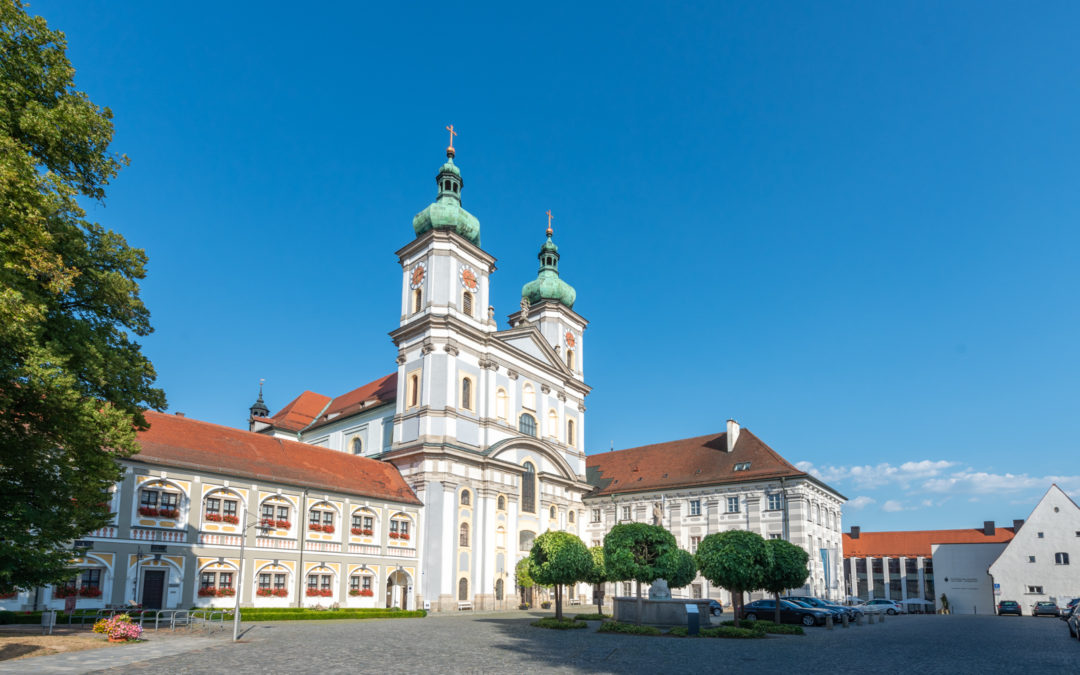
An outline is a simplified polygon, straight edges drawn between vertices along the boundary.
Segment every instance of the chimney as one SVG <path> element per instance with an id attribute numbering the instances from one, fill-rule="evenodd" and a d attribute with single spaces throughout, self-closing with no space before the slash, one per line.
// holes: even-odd
<path id="1" fill-rule="evenodd" d="M 861 530 L 860 526 L 851 526 L 850 531 L 850 535 L 849 535 L 851 539 L 859 539 Z"/>
<path id="2" fill-rule="evenodd" d="M 1013 527 L 1014 533 L 1018 532 L 1025 521 L 1022 519 L 1017 520 L 1013 519 Z"/>
<path id="3" fill-rule="evenodd" d="M 996 530 L 995 521 L 984 521 L 983 530 L 983 534 L 987 536 L 993 536 Z"/>
<path id="4" fill-rule="evenodd" d="M 728 419 L 727 422 L 726 432 L 727 446 L 727 452 L 732 452 L 737 442 L 740 430 L 738 422 L 733 419 Z"/>

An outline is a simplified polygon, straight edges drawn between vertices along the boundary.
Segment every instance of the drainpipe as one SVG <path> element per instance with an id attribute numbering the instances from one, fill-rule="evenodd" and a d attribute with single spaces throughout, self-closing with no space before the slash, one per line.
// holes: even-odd
<path id="1" fill-rule="evenodd" d="M 299 543 L 299 561 L 296 574 L 297 578 L 296 586 L 297 600 L 297 607 L 302 609 L 302 591 L 304 550 L 304 546 L 306 533 L 305 529 L 307 525 L 306 503 L 308 492 L 306 487 L 303 491 L 300 505 L 298 509 L 298 523 L 297 523 Z"/>

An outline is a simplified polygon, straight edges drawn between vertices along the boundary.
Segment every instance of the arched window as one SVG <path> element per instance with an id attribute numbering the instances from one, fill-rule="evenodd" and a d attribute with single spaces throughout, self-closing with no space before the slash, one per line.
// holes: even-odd
<path id="1" fill-rule="evenodd" d="M 391 517 L 389 537 L 392 539 L 410 540 L 410 519 L 406 516 L 402 514 L 396 514 Z"/>
<path id="2" fill-rule="evenodd" d="M 361 455 L 363 452 L 363 443 L 361 437 L 355 437 L 352 439 L 351 446 L 352 454 L 357 455 Z"/>
<path id="3" fill-rule="evenodd" d="M 239 524 L 239 495 L 226 490 L 211 493 L 204 499 L 204 520 L 208 522 L 221 522 L 235 524 Z"/>
<path id="4" fill-rule="evenodd" d="M 522 413 L 519 419 L 519 429 L 520 433 L 534 437 L 537 435 L 536 420 L 530 413 Z"/>
<path id="5" fill-rule="evenodd" d="M 549 518 L 553 520 L 556 519 L 557 515 L 557 510 L 555 506 L 551 506 L 550 509 L 549 514 Z"/>
<path id="6" fill-rule="evenodd" d="M 566 365 L 572 372 L 575 368 L 575 354 L 574 350 L 567 350 L 566 355 Z"/>
<path id="7" fill-rule="evenodd" d="M 288 530 L 291 526 L 290 518 L 291 512 L 291 506 L 289 502 L 283 498 L 279 497 L 270 497 L 261 504 L 260 523 L 260 527 L 267 528 L 283 529 Z"/>
<path id="8" fill-rule="evenodd" d="M 567 419 L 567 436 L 566 440 L 568 445 L 572 446 L 576 445 L 575 421 L 572 419 Z"/>
<path id="9" fill-rule="evenodd" d="M 519 534 L 519 550 L 525 552 L 530 551 L 535 541 L 535 532 L 523 530 Z"/>
<path id="10" fill-rule="evenodd" d="M 496 417 L 499 419 L 506 420 L 508 412 L 508 395 L 505 389 L 501 388 L 497 388 L 496 397 Z"/>
<path id="11" fill-rule="evenodd" d="M 555 438 L 558 438 L 558 413 L 553 409 L 549 409 L 548 415 L 547 436 Z"/>
<path id="12" fill-rule="evenodd" d="M 473 297 L 472 293 L 468 291 L 464 291 L 462 297 L 462 312 L 469 316 L 473 316 Z"/>
<path id="13" fill-rule="evenodd" d="M 573 523 L 575 522 L 575 514 L 573 510 L 568 511 L 568 522 L 572 524 Z"/>
<path id="14" fill-rule="evenodd" d="M 469 527 L 468 523 L 461 523 L 459 530 L 459 547 L 469 547 Z"/>
<path id="15" fill-rule="evenodd" d="M 374 595 L 373 586 L 372 588 L 373 577 L 368 571 L 364 570 L 351 576 L 349 582 L 350 586 L 349 591 L 350 596 L 370 597 Z"/>
<path id="16" fill-rule="evenodd" d="M 522 512 L 536 513 L 536 477 L 534 465 L 530 462 L 526 461 L 523 466 L 524 470 L 522 478 L 521 494 Z"/>
<path id="17" fill-rule="evenodd" d="M 444 190 L 448 191 L 452 191 L 451 185 L 451 181 L 447 179 L 448 180 L 444 180 L 444 185 L 443 183 Z"/>
<path id="18" fill-rule="evenodd" d="M 475 408 L 473 401 L 473 380 L 469 377 L 463 377 L 461 383 L 461 408 L 468 410 L 474 410 Z"/>
<path id="19" fill-rule="evenodd" d="M 495 595 L 497 601 L 502 601 L 504 596 L 504 581 L 501 579 L 497 579 L 495 586 Z"/>
<path id="20" fill-rule="evenodd" d="M 169 483 L 159 482 L 149 484 L 139 490 L 139 504 L 138 513 L 142 516 L 175 519 L 179 517 L 181 494 Z"/>
<path id="21" fill-rule="evenodd" d="M 419 387 L 420 385 L 418 373 L 409 375 L 407 396 L 409 408 L 418 406 L 419 400 Z"/>
<path id="22" fill-rule="evenodd" d="M 416 313 L 420 312 L 422 309 L 422 289 L 414 289 L 413 294 L 413 312 Z"/>
<path id="23" fill-rule="evenodd" d="M 458 588 L 458 592 L 459 600 L 463 602 L 468 600 L 468 580 L 465 578 L 461 578 L 459 582 Z"/>
<path id="24" fill-rule="evenodd" d="M 497 501 L 497 509 L 503 512 L 506 508 L 506 499 L 504 495 L 499 495 Z"/>
<path id="25" fill-rule="evenodd" d="M 536 400 L 535 391 L 531 383 L 525 383 L 522 388 L 522 407 L 532 410 L 536 410 Z"/>
<path id="26" fill-rule="evenodd" d="M 467 489 L 461 492 L 460 500 L 460 504 L 464 506 L 470 505 L 471 498 L 470 497 L 470 493 Z"/>

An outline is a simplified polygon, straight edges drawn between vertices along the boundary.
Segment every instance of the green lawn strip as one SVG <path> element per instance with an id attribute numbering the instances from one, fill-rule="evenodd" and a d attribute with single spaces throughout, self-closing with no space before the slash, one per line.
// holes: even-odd
<path id="1" fill-rule="evenodd" d="M 401 618 L 417 618 L 426 616 L 426 610 L 409 611 L 381 609 L 316 610 L 293 608 L 241 608 L 241 619 L 246 622 L 261 621 L 318 620 L 352 619 Z"/>
<path id="2" fill-rule="evenodd" d="M 605 620 L 610 618 L 610 616 L 604 614 L 598 613 L 593 613 L 591 614 L 577 614 L 574 618 L 575 620 L 584 621 L 601 620 Z"/>
<path id="3" fill-rule="evenodd" d="M 662 631 L 656 627 L 623 623 L 612 621 L 605 621 L 598 630 L 598 632 L 605 633 L 615 633 L 641 635 L 663 635 Z"/>
<path id="4" fill-rule="evenodd" d="M 570 619 L 558 620 L 554 618 L 543 618 L 539 620 L 531 623 L 532 626 L 542 628 L 559 630 L 574 629 L 580 629 L 588 627 L 585 622 Z"/>
<path id="5" fill-rule="evenodd" d="M 762 631 L 730 626 L 721 626 L 713 628 L 705 628 L 701 629 L 697 637 L 720 638 L 751 639 L 764 637 L 765 633 Z M 688 631 L 686 627 L 682 626 L 678 626 L 671 629 L 667 634 L 676 637 L 688 637 Z"/>

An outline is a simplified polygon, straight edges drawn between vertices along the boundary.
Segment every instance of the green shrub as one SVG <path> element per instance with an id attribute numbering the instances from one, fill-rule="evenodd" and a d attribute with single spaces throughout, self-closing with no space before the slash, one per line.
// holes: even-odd
<path id="1" fill-rule="evenodd" d="M 658 628 L 650 626 L 630 624 L 611 621 L 605 621 L 600 627 L 598 632 L 607 633 L 616 633 L 642 635 L 660 635 L 663 633 Z"/>
<path id="2" fill-rule="evenodd" d="M 752 639 L 765 637 L 764 631 L 733 627 L 734 626 L 720 626 L 718 627 L 705 629 L 701 630 L 700 635 L 704 637 L 717 638 Z"/>
<path id="3" fill-rule="evenodd" d="M 806 633 L 801 625 L 788 625 L 770 624 L 770 625 L 762 627 L 763 632 L 773 634 L 784 634 L 803 635 Z"/>
<path id="4" fill-rule="evenodd" d="M 753 628 L 760 627 L 763 631 L 765 627 L 777 625 L 773 622 L 768 620 L 760 620 L 752 621 L 744 619 L 738 622 L 738 627 L 743 628 Z M 732 627 L 736 626 L 736 622 L 733 620 L 728 620 L 721 622 L 720 626 L 725 626 Z"/>
<path id="5" fill-rule="evenodd" d="M 601 613 L 594 613 L 590 614 L 578 614 L 573 618 L 576 620 L 583 621 L 600 620 L 604 620 L 610 618 L 609 616 Z"/>
<path id="6" fill-rule="evenodd" d="M 670 629 L 667 634 L 672 636 L 679 637 L 688 637 L 688 631 L 687 627 L 683 626 L 677 626 Z"/>
<path id="7" fill-rule="evenodd" d="M 543 618 L 530 624 L 535 627 L 559 630 L 587 628 L 587 624 L 582 621 L 572 620 L 566 619 L 562 620 L 558 620 L 554 618 Z"/>
<path id="8" fill-rule="evenodd" d="M 398 618 L 417 618 L 426 616 L 427 612 L 423 610 L 412 611 L 372 608 L 332 610 L 315 610 L 304 608 L 241 608 L 241 617 L 243 621 L 251 622 L 262 621 L 317 620 L 354 619 Z"/>

